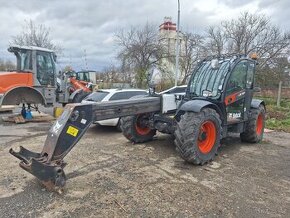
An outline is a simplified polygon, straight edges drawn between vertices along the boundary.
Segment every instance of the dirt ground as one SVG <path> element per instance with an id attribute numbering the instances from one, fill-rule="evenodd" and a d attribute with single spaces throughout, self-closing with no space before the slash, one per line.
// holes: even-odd
<path id="1" fill-rule="evenodd" d="M 193 166 L 185 163 L 175 151 L 173 140 L 170 136 L 158 134 L 154 141 L 148 143 L 133 145 L 126 140 L 115 128 L 92 126 L 83 138 L 65 159 L 68 164 L 65 169 L 68 179 L 65 191 L 62 195 L 49 192 L 39 185 L 36 179 L 18 166 L 19 161 L 7 152 L 11 147 L 16 148 L 21 145 L 35 151 L 41 151 L 50 123 L 30 123 L 21 125 L 0 123 L 0 217 L 248 217 L 289 217 L 290 211 L 290 134 L 274 132 L 265 134 L 264 141 L 259 144 L 247 144 L 241 143 L 239 137 L 235 135 L 223 141 L 219 153 L 214 162 L 204 166 Z"/>

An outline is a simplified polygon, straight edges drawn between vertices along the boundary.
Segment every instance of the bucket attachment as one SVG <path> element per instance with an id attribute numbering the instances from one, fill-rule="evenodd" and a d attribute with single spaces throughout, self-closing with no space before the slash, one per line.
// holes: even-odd
<path id="1" fill-rule="evenodd" d="M 120 117 L 137 114 L 160 111 L 160 97 L 147 97 L 140 99 L 133 99 L 108 102 L 104 102 L 81 104 L 67 104 L 63 112 L 48 132 L 47 137 L 42 150 L 41 153 L 32 152 L 20 146 L 20 150 L 18 153 L 12 149 L 9 151 L 12 155 L 21 160 L 20 167 L 33 175 L 49 190 L 61 192 L 66 182 L 66 177 L 63 169 L 65 166 L 63 159 L 71 150 L 85 133 L 91 124 L 95 121 Z"/>
<path id="2" fill-rule="evenodd" d="M 44 156 L 43 156 L 39 153 L 32 152 L 28 150 L 21 146 L 20 147 L 20 151 L 16 152 L 12 149 L 9 150 L 10 154 L 11 154 L 21 160 L 20 164 L 19 164 L 21 168 L 22 168 L 36 177 L 48 190 L 53 191 L 61 191 L 62 189 L 65 185 L 66 181 L 66 177 L 64 172 L 63 169 L 65 165 L 63 162 L 59 163 L 53 163 L 47 164 L 46 162 L 48 157 Z"/>
<path id="3" fill-rule="evenodd" d="M 63 169 L 66 165 L 63 160 L 66 155 L 73 147 L 87 130 L 91 123 L 92 119 L 91 105 L 84 105 L 77 104 L 73 105 L 67 105 L 63 113 L 49 130 L 42 152 L 38 153 L 30 151 L 21 146 L 19 152 L 17 152 L 12 149 L 9 150 L 10 154 L 21 160 L 19 164 L 21 168 L 35 176 L 49 191 L 55 191 L 61 193 L 66 181 L 66 177 Z"/>

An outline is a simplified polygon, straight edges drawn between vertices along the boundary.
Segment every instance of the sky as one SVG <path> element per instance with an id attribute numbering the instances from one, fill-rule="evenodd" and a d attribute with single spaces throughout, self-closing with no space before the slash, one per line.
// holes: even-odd
<path id="1" fill-rule="evenodd" d="M 116 62 L 116 55 L 119 49 L 114 38 L 115 33 L 121 29 L 129 29 L 133 27 L 141 26 L 148 22 L 158 27 L 163 21 L 165 16 L 170 16 L 175 23 L 177 20 L 177 0 L 128 0 L 124 1 L 120 0 L 51 0 L 47 1 L 39 0 L 0 0 L 0 30 L 1 34 L 0 41 L 0 59 L 5 60 L 9 59 L 14 61 L 14 56 L 7 51 L 11 38 L 21 32 L 26 21 L 31 20 L 38 24 L 43 24 L 50 29 L 50 35 L 53 42 L 63 48 L 63 52 L 58 58 L 58 67 L 62 68 L 67 65 L 71 65 L 74 69 L 78 70 L 82 69 L 101 70 Z M 289 17 L 290 5 L 290 0 L 189 0 L 180 0 L 181 17 L 180 24 L 181 30 L 188 31 L 194 31 L 202 33 L 209 25 L 217 25 L 223 20 L 237 17 L 241 12 L 248 11 L 252 13 L 263 13 L 270 17 L 274 25 L 277 25 L 286 30 L 290 30 L 290 21 Z"/>

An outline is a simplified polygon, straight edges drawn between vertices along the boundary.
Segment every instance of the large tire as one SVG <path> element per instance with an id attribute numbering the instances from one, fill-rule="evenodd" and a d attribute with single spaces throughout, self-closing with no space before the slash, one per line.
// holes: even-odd
<path id="1" fill-rule="evenodd" d="M 260 108 L 252 108 L 250 111 L 249 120 L 246 124 L 245 130 L 244 132 L 240 134 L 241 141 L 245 142 L 254 143 L 260 142 L 263 138 L 265 123 L 265 108 L 262 104 L 258 107 Z"/>
<path id="2" fill-rule="evenodd" d="M 198 165 L 202 165 L 212 160 L 215 156 L 220 145 L 220 141 L 222 137 L 222 129 L 220 117 L 218 113 L 214 110 L 210 108 L 204 108 L 201 112 L 197 113 L 191 112 L 185 112 L 185 114 L 181 116 L 180 120 L 177 124 L 175 132 L 175 141 L 176 149 L 179 153 L 182 158 L 186 161 Z"/>
<path id="3" fill-rule="evenodd" d="M 141 115 L 130 116 L 124 117 L 120 119 L 120 126 L 124 136 L 129 140 L 132 142 L 136 143 L 140 143 L 152 140 L 155 134 L 156 134 L 156 130 L 151 128 L 147 126 L 142 126 L 139 122 L 143 120 L 141 119 L 148 119 L 148 115 L 144 114 L 139 114 Z"/>

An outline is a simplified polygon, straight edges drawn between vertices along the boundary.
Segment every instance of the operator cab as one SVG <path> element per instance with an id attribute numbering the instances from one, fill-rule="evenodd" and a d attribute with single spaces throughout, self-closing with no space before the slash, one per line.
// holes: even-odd
<path id="1" fill-rule="evenodd" d="M 34 82 L 35 86 L 43 86 L 54 87 L 56 82 L 56 69 L 55 65 L 56 57 L 55 53 L 51 50 L 39 47 L 31 46 L 11 46 L 8 50 L 16 55 L 17 61 L 17 71 L 21 72 L 34 73 Z"/>
<path id="2" fill-rule="evenodd" d="M 217 59 L 210 58 L 201 62 L 193 74 L 188 85 L 186 97 L 190 100 L 193 99 L 201 99 L 209 101 L 219 106 L 226 117 L 224 124 L 232 124 L 242 122 L 248 119 L 246 111 L 249 111 L 251 104 L 250 100 L 252 99 L 253 93 L 254 75 L 256 62 L 253 60 L 244 56 L 239 55 L 229 58 L 226 57 Z"/>

